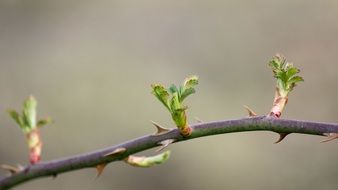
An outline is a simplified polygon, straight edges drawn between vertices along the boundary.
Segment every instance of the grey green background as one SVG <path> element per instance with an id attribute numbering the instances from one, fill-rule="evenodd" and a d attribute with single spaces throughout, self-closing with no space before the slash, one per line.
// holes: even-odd
<path id="1" fill-rule="evenodd" d="M 301 74 L 305 79 L 291 96 L 283 117 L 288 118 L 338 123 L 338 60 L 338 3 L 334 0 L 310 1 L 306 0 L 254 1 L 235 0 L 231 1 L 155 0 L 86 1 L 68 0 L 55 1 L 45 0 L 0 0 L 0 163 L 13 164 L 27 164 L 27 150 L 23 134 L 5 112 L 7 108 L 21 109 L 23 99 L 32 94 L 39 100 L 39 116 L 51 115 L 56 123 L 42 129 L 43 142 L 43 159 L 48 160 L 95 150 L 150 133 L 154 130 L 149 121 L 153 120 L 167 127 L 174 126 L 167 111 L 151 94 L 150 84 L 158 81 L 167 85 L 181 82 L 187 75 L 196 74 L 201 78 L 195 95 L 191 96 L 187 102 L 190 108 L 188 113 L 191 124 L 195 116 L 205 121 L 246 117 L 246 113 L 241 105 L 248 105 L 260 114 L 266 114 L 271 106 L 274 90 L 274 81 L 267 65 L 268 60 L 277 52 L 282 53 L 302 70 Z M 335 190 L 338 185 L 338 141 L 320 145 L 321 136 L 291 135 L 282 144 L 274 145 L 277 135 L 269 132 L 249 132 L 208 137 L 177 144 L 171 146 L 172 156 L 166 164 L 147 169 L 134 168 L 122 163 L 110 164 L 101 177 L 94 181 L 95 169 L 88 169 L 62 174 L 55 180 L 48 178 L 36 180 L 15 188 L 19 190 L 46 189 L 79 189 L 83 190 L 96 189 L 201 189 L 314 189 Z M 155 151 L 151 150 L 140 155 L 153 155 Z"/>

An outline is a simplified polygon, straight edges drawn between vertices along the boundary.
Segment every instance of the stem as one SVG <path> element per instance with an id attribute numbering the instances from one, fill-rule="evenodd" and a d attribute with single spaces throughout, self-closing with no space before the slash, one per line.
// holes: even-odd
<path id="1" fill-rule="evenodd" d="M 269 115 L 272 116 L 277 117 L 275 118 L 279 118 L 281 117 L 281 113 L 282 113 L 288 101 L 288 97 L 286 96 L 281 96 L 281 95 L 278 88 L 276 90 L 274 99 L 272 108 Z"/>
<path id="2" fill-rule="evenodd" d="M 29 150 L 29 156 L 30 162 L 31 164 L 35 164 L 40 161 L 41 154 L 42 148 L 42 143 L 40 134 L 38 128 L 33 128 L 35 129 L 30 130 L 26 135 L 27 142 Z"/>
<path id="3" fill-rule="evenodd" d="M 324 135 L 324 133 L 338 133 L 338 124 L 332 124 L 295 120 L 277 119 L 273 117 L 265 116 L 260 116 L 256 117 L 245 118 L 234 120 L 218 121 L 191 125 L 192 133 L 189 137 L 183 137 L 180 133 L 178 129 L 174 129 L 170 132 L 159 135 L 148 135 L 119 144 L 114 146 L 88 153 L 46 162 L 40 162 L 34 165 L 25 166 L 25 169 L 11 176 L 0 178 L 0 189 L 7 189 L 28 181 L 41 177 L 54 176 L 66 172 L 85 168 L 94 167 L 101 164 L 122 160 L 132 154 L 139 152 L 158 146 L 160 142 L 169 139 L 175 139 L 175 142 L 183 141 L 206 136 L 228 133 L 250 131 L 270 131 L 280 133 L 299 133 L 311 135 Z M 112 152 L 118 148 L 125 148 L 126 151 L 115 156 L 103 156 Z"/>

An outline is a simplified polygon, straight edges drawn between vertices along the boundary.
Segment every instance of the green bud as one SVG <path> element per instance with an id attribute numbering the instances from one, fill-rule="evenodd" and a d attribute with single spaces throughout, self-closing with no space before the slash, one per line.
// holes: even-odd
<path id="1" fill-rule="evenodd" d="M 186 78 L 183 84 L 184 85 L 182 85 L 178 87 L 174 85 L 171 85 L 168 90 L 164 86 L 156 84 L 152 85 L 153 91 L 153 93 L 162 103 L 169 111 L 176 125 L 181 131 L 181 132 L 185 130 L 184 129 L 188 128 L 186 114 L 185 112 L 187 108 L 188 107 L 183 104 L 184 99 L 195 92 L 194 86 L 195 87 L 198 83 L 198 77 L 196 76 L 193 76 Z"/>
<path id="2" fill-rule="evenodd" d="M 147 157 L 129 156 L 125 161 L 129 164 L 133 166 L 140 167 L 146 167 L 144 168 L 150 167 L 157 164 L 162 164 L 166 162 L 169 159 L 170 155 L 170 151 L 167 151 L 160 154 L 154 156 L 148 157 Z"/>
<path id="3" fill-rule="evenodd" d="M 25 122 L 25 125 L 31 129 L 35 128 L 37 126 L 36 115 L 37 115 L 36 110 L 37 106 L 37 102 L 33 96 L 29 96 L 28 99 L 25 100 L 23 106 L 23 118 Z"/>
<path id="4" fill-rule="evenodd" d="M 298 82 L 304 81 L 302 77 L 296 75 L 300 72 L 298 68 L 294 67 L 293 64 L 286 61 L 285 57 L 284 57 L 280 55 L 277 55 L 273 57 L 273 58 L 269 63 L 269 65 L 272 69 L 274 76 L 277 80 L 277 87 L 281 96 L 283 97 L 287 97 L 289 92 L 291 92 Z"/>

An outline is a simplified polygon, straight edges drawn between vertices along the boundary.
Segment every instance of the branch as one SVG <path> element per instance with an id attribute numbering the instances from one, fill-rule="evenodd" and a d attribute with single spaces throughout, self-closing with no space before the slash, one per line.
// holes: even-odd
<path id="1" fill-rule="evenodd" d="M 186 137 L 182 136 L 179 129 L 174 129 L 168 132 L 162 133 L 155 135 L 149 135 L 134 139 L 127 142 L 103 149 L 88 153 L 46 162 L 40 162 L 34 165 L 30 165 L 25 167 L 19 172 L 7 177 L 0 178 L 0 189 L 7 189 L 28 181 L 41 177 L 54 176 L 65 172 L 72 171 L 84 168 L 89 168 L 108 163 L 122 160 L 132 154 L 156 147 L 161 145 L 164 140 L 173 139 L 177 142 L 188 140 L 201 137 L 227 133 L 251 131 L 270 131 L 278 133 L 298 133 L 312 135 L 317 135 L 326 136 L 330 133 L 338 133 L 338 124 L 333 124 L 294 120 L 278 119 L 268 116 L 258 116 L 256 117 L 252 117 L 233 120 L 219 121 L 204 123 L 199 123 L 191 126 L 192 132 L 190 136 Z M 119 154 L 114 154 L 122 149 L 126 151 Z"/>

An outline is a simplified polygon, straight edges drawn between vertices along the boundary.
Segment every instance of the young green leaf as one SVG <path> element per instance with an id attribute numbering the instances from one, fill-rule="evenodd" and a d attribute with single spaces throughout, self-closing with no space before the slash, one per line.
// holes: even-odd
<path id="1" fill-rule="evenodd" d="M 169 100 L 169 94 L 167 90 L 166 91 L 165 87 L 159 84 L 154 84 L 150 86 L 153 88 L 153 92 L 152 92 L 165 107 L 170 111 Z"/>
<path id="2" fill-rule="evenodd" d="M 194 88 L 188 88 L 190 89 L 186 89 L 182 92 L 181 97 L 181 101 L 182 101 L 187 97 L 190 95 L 195 93 L 196 92 Z"/>
<path id="3" fill-rule="evenodd" d="M 293 66 L 293 64 L 286 62 L 286 60 L 283 56 L 279 55 L 276 55 L 269 63 L 269 65 L 272 69 L 275 78 L 277 78 L 277 88 L 279 89 L 279 93 L 284 97 L 287 97 L 288 93 L 290 93 L 293 89 L 296 84 L 297 83 L 303 81 L 302 77 L 295 75 L 299 73 L 299 69 Z"/>
<path id="4" fill-rule="evenodd" d="M 37 122 L 37 127 L 42 127 L 46 125 L 50 124 L 54 121 L 52 119 L 48 117 L 49 118 L 41 119 Z"/>
<path id="5" fill-rule="evenodd" d="M 169 88 L 169 90 L 171 94 L 178 93 L 179 95 L 179 91 L 180 92 L 174 84 L 172 84 Z"/>
<path id="6" fill-rule="evenodd" d="M 36 120 L 36 114 L 37 102 L 33 96 L 28 97 L 24 102 L 23 107 L 23 118 L 26 125 L 30 128 L 35 128 L 37 123 Z"/>
<path id="7" fill-rule="evenodd" d="M 17 111 L 13 110 L 8 110 L 8 112 L 14 121 L 18 124 L 21 129 L 24 129 L 25 125 L 24 127 L 24 122 L 22 117 L 21 117 Z"/>
<path id="8" fill-rule="evenodd" d="M 170 108 L 172 112 L 173 112 L 182 108 L 182 105 L 179 99 L 178 94 L 177 92 L 176 92 L 172 94 L 172 97 L 170 103 Z"/>
<path id="9" fill-rule="evenodd" d="M 182 101 L 187 97 L 192 94 L 195 93 L 195 89 L 194 88 L 198 83 L 198 77 L 196 76 L 192 76 L 190 77 L 185 79 L 181 92 L 180 100 Z"/>
<path id="10" fill-rule="evenodd" d="M 190 88 L 194 88 L 198 83 L 198 77 L 193 75 L 194 76 L 191 76 L 185 79 L 183 86 L 187 89 Z"/>
<path id="11" fill-rule="evenodd" d="M 143 167 L 145 168 L 150 167 L 156 164 L 162 164 L 166 162 L 169 159 L 170 155 L 170 151 L 167 151 L 160 154 L 153 156 L 147 157 L 129 156 L 125 161 L 129 164 L 133 166 L 139 167 Z"/>

